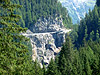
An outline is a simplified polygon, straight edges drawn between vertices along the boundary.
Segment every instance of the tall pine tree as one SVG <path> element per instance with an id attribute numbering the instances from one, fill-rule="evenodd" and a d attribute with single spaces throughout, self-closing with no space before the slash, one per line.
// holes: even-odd
<path id="1" fill-rule="evenodd" d="M 57 66 L 53 59 L 52 58 L 48 66 L 47 71 L 47 75 L 61 75 L 58 69 L 57 70 Z"/>
<path id="2" fill-rule="evenodd" d="M 21 32 L 25 32 L 26 29 L 24 29 L 18 25 L 17 26 L 17 22 L 20 20 L 20 16 L 16 14 L 15 15 L 15 10 L 20 7 L 20 5 L 12 4 L 10 0 L 0 0 L 0 9 L 1 9 L 0 12 L 0 74 L 5 74 L 14 75 L 12 74 L 22 75 L 26 74 L 30 72 L 30 71 L 26 69 L 32 66 L 28 65 L 30 63 L 27 61 L 32 59 L 29 57 L 27 47 L 23 44 L 21 43 L 28 40 L 26 39 L 28 38 L 23 37 L 25 36 L 20 35 Z M 3 12 L 2 11 L 3 9 Z M 31 61 L 30 62 L 31 64 Z"/>

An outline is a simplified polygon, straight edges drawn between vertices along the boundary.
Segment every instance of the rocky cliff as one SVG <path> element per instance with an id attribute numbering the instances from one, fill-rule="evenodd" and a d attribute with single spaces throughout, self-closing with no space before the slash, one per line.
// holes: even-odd
<path id="1" fill-rule="evenodd" d="M 31 31 L 29 30 L 28 29 L 26 33 L 23 33 L 23 35 L 30 38 L 32 47 L 32 53 L 33 51 L 32 56 L 33 60 L 36 60 L 37 59 L 40 63 L 42 67 L 42 65 L 44 61 L 45 65 L 48 65 L 50 60 L 51 60 L 52 57 L 54 59 L 56 55 L 60 52 L 62 44 L 63 44 L 65 40 L 66 34 L 67 33 L 72 30 L 70 29 L 68 29 L 64 28 L 62 21 L 62 18 L 61 17 L 57 18 L 53 19 L 55 18 L 49 17 L 51 18 L 40 18 L 37 22 L 32 28 L 31 26 Z"/>

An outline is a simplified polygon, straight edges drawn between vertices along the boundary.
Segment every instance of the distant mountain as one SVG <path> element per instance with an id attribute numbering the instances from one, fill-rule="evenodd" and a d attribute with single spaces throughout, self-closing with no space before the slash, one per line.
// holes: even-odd
<path id="1" fill-rule="evenodd" d="M 72 20 L 74 24 L 80 21 L 81 19 L 81 18 L 85 17 L 85 13 L 88 13 L 88 10 L 91 9 L 92 10 L 94 8 L 96 0 L 59 0 L 62 4 L 65 8 L 66 7 L 69 13 L 72 18 Z"/>

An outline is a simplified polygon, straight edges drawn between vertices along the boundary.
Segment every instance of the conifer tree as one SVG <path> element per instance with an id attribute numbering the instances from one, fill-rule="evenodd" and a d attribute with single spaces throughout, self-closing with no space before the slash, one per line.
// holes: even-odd
<path id="1" fill-rule="evenodd" d="M 96 36 L 96 40 L 99 40 L 99 31 L 97 29 Z"/>
<path id="2" fill-rule="evenodd" d="M 86 40 L 88 35 L 87 32 L 87 25 L 85 28 L 85 33 L 84 37 Z"/>
<path id="3" fill-rule="evenodd" d="M 93 41 L 94 37 L 94 32 L 93 30 L 90 34 L 90 39 L 92 39 Z"/>
<path id="4" fill-rule="evenodd" d="M 60 73 L 58 69 L 57 70 L 57 65 L 55 63 L 53 59 L 52 58 L 48 66 L 47 71 L 47 75 L 60 75 Z"/>
<path id="5" fill-rule="evenodd" d="M 33 75 L 43 75 L 43 72 L 41 71 L 43 71 L 40 66 L 40 65 L 37 61 L 37 59 L 34 63 L 33 69 L 34 71 Z"/>
<path id="6" fill-rule="evenodd" d="M 43 75 L 46 75 L 46 69 L 44 63 L 43 64 L 43 69 L 42 67 Z"/>
<path id="7" fill-rule="evenodd" d="M 82 73 L 82 65 L 80 61 L 81 61 L 80 57 L 79 56 L 79 51 L 75 50 L 73 56 L 74 54 L 74 58 L 72 66 L 73 66 L 73 71 L 71 72 L 75 75 L 81 75 Z"/>
<path id="8" fill-rule="evenodd" d="M 87 57 L 85 61 L 87 62 L 83 65 L 85 65 L 85 68 L 84 68 L 86 71 L 86 75 L 92 75 L 92 71 L 88 60 L 87 61 Z"/>
<path id="9" fill-rule="evenodd" d="M 100 0 L 96 0 L 97 7 L 98 6 L 100 6 Z"/>
<path id="10" fill-rule="evenodd" d="M 68 68 L 67 63 L 68 63 L 65 58 L 64 53 L 61 59 L 59 59 L 60 61 L 59 65 L 59 69 L 62 74 L 63 75 L 67 75 L 67 68 L 68 70 L 67 66 Z"/>
<path id="11" fill-rule="evenodd" d="M 100 17 L 98 20 L 98 29 L 97 29 L 99 32 L 100 34 Z"/>
<path id="12" fill-rule="evenodd" d="M 67 36 L 66 41 L 63 45 L 62 49 L 60 53 L 59 60 L 59 68 L 62 74 L 72 75 L 70 74 L 72 74 L 73 66 L 72 68 L 73 60 L 73 51 L 71 39 L 69 36 Z M 64 71 L 64 72 L 63 73 L 63 71 Z"/>
<path id="13" fill-rule="evenodd" d="M 11 75 L 15 74 L 22 75 L 30 72 L 25 69 L 31 67 L 26 65 L 28 65 L 28 60 L 30 60 L 30 56 L 29 58 L 28 53 L 27 47 L 23 44 L 21 43 L 28 40 L 26 39 L 28 38 L 23 37 L 25 36 L 20 35 L 21 32 L 25 32 L 26 29 L 24 29 L 18 25 L 17 26 L 17 22 L 20 20 L 20 16 L 16 14 L 15 13 L 15 9 L 19 8 L 20 6 L 21 5 L 12 4 L 10 0 L 0 0 L 0 9 L 1 9 L 4 11 L 2 13 L 1 10 L 0 11 L 0 73 L 3 74 L 7 74 Z"/>
<path id="14" fill-rule="evenodd" d="M 61 52 L 60 52 L 60 60 L 61 58 L 63 55 L 63 53 L 65 57 L 67 61 L 68 58 L 70 61 L 73 59 L 72 53 L 73 55 L 73 50 L 72 46 L 73 48 L 72 44 L 71 39 L 69 36 L 67 36 L 66 41 L 63 45 Z"/>

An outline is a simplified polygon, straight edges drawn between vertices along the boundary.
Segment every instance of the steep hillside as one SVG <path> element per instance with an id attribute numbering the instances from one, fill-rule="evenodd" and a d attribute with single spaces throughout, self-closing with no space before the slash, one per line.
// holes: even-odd
<path id="1" fill-rule="evenodd" d="M 30 27 L 34 25 L 40 17 L 45 18 L 47 18 L 51 16 L 54 18 L 56 18 L 57 15 L 61 15 L 61 16 L 63 19 L 63 23 L 67 25 L 70 24 L 71 24 L 71 18 L 70 18 L 66 9 L 67 8 L 62 7 L 61 3 L 59 2 L 57 1 L 59 0 L 15 0 L 12 2 L 18 4 L 22 5 L 21 9 L 18 11 L 21 16 L 22 16 L 22 20 L 20 22 L 21 26 L 24 27 L 28 27 L 30 30 Z"/>
<path id="2" fill-rule="evenodd" d="M 13 3 L 9 0 L 0 0 L 0 51 L 0 75 L 100 75 L 100 0 L 97 0 L 96 4 L 93 10 L 89 10 L 89 12 L 80 22 L 79 28 L 78 29 L 76 25 L 73 25 L 73 29 L 66 29 L 63 24 L 67 25 L 72 22 L 71 21 L 70 17 L 68 17 L 68 13 L 67 13 L 65 8 L 61 7 L 56 7 L 59 8 L 60 13 L 58 13 L 58 9 L 54 15 L 53 11 L 57 8 L 53 7 L 57 4 L 58 4 L 62 5 L 56 0 L 18 0 L 13 0 Z M 73 44 L 71 39 L 69 35 L 71 30 L 76 31 L 76 32 L 72 34 L 75 41 L 74 44 Z M 13 4 L 15 2 L 24 6 L 18 11 L 16 10 L 21 6 L 19 5 Z M 18 14 L 22 14 L 22 18 L 20 21 L 20 17 Z M 18 23 L 19 19 L 21 25 L 22 26 L 18 25 Z M 51 9 L 47 12 L 45 8 Z M 84 2 L 84 0 L 77 0 L 77 2 L 80 1 Z M 40 63 L 42 65 L 43 63 L 43 68 L 40 67 Z M 26 29 L 31 27 L 31 31 Z M 43 11 L 40 11 L 40 8 L 43 8 Z M 28 28 L 23 28 L 20 26 L 26 27 Z M 47 7 L 41 7 L 45 5 Z M 30 38 L 30 42 L 28 39 L 26 38 Z M 35 7 L 33 10 L 31 8 Z M 34 13 L 34 16 L 31 15 Z M 74 37 L 78 37 L 77 39 L 75 38 Z M 34 5 L 33 7 L 33 3 L 35 3 Z M 65 34 L 69 33 L 68 34 L 68 35 Z M 29 54 L 32 53 L 32 55 Z M 64 12 L 63 14 L 61 13 Z M 35 60 L 37 61 L 32 61 Z"/>
<path id="3" fill-rule="evenodd" d="M 11 0 L 0 0 L 0 75 L 8 75 L 6 74 L 13 75 L 46 75 L 42 69 L 41 70 L 39 63 L 38 65 L 37 61 L 33 62 L 32 59 L 33 58 L 34 60 L 35 56 L 35 54 L 39 54 L 36 57 L 42 64 L 48 64 L 52 57 L 53 59 L 58 52 L 59 54 L 60 49 L 57 47 L 61 47 L 63 42 L 65 41 L 65 37 L 66 33 L 70 31 L 65 28 L 64 29 L 63 23 L 69 24 L 70 22 L 71 24 L 71 19 L 68 15 L 66 8 L 62 7 L 60 3 L 55 0 L 13 0 L 11 3 Z M 32 53 L 31 51 L 33 57 L 31 57 L 31 56 L 28 50 L 31 50 L 31 47 L 28 41 L 29 41 L 27 38 L 22 35 L 21 34 L 26 31 L 26 28 L 22 28 L 23 27 L 25 27 L 30 28 L 34 31 L 33 33 L 29 30 L 27 33 L 29 34 L 24 34 L 28 37 L 31 38 L 32 49 Z M 16 4 L 20 4 L 23 6 L 17 12 L 17 9 L 21 6 Z M 20 16 L 19 16 L 20 14 L 22 18 L 20 21 Z M 23 26 L 21 27 L 20 28 L 20 25 Z M 31 27 L 35 27 L 37 28 L 33 28 Z M 16 3 L 14 4 L 12 3 Z M 19 20 L 19 24 L 18 22 Z M 54 75 L 53 73 L 52 75 Z"/>
<path id="4" fill-rule="evenodd" d="M 90 8 L 92 10 L 94 7 L 96 0 L 59 0 L 62 4 L 63 6 L 67 8 L 69 13 L 72 18 L 73 23 L 76 23 L 80 21 L 82 17 L 83 18 L 84 18 L 86 13 L 87 13 Z"/>
<path id="5" fill-rule="evenodd" d="M 67 37 L 67 39 L 63 46 L 59 56 L 59 63 L 57 63 L 60 71 L 62 74 L 63 75 L 100 75 L 100 3 L 99 5 L 100 1 L 100 0 L 97 0 L 97 7 L 96 5 L 92 11 L 89 10 L 89 14 L 86 14 L 85 18 L 81 20 L 78 30 L 78 38 L 77 38 L 75 43 L 77 48 L 79 49 L 73 48 L 73 45 L 69 37 Z"/>
<path id="6" fill-rule="evenodd" d="M 93 41 L 97 40 L 98 42 L 100 35 L 100 7 L 97 1 L 97 4 L 92 11 L 90 10 L 89 9 L 89 14 L 86 14 L 85 18 L 81 20 L 80 25 L 78 31 L 78 37 L 76 42 L 77 44 L 77 46 L 82 45 L 84 40 L 93 40 Z M 99 1 L 100 0 L 98 0 L 98 1 Z M 82 42 L 82 40 L 83 40 L 83 41 Z"/>
<path id="7" fill-rule="evenodd" d="M 70 16 L 69 16 L 66 8 L 64 7 L 62 7 L 61 3 L 56 0 L 16 0 L 12 2 L 18 4 L 22 5 L 22 6 L 18 12 L 16 12 L 20 14 L 18 15 L 21 15 L 22 19 L 21 19 L 19 24 L 23 27 L 27 27 L 29 29 L 28 33 L 31 33 L 29 34 L 25 33 L 27 34 L 23 35 L 29 38 L 30 38 L 32 47 L 32 59 L 35 60 L 37 59 L 41 65 L 42 66 L 43 64 L 48 65 L 51 59 L 51 58 L 55 59 L 55 56 L 60 52 L 62 44 L 65 42 L 66 33 L 67 33 L 72 30 L 67 30 L 64 26 L 64 25 L 68 26 L 66 25 L 71 25 L 72 23 Z"/>

